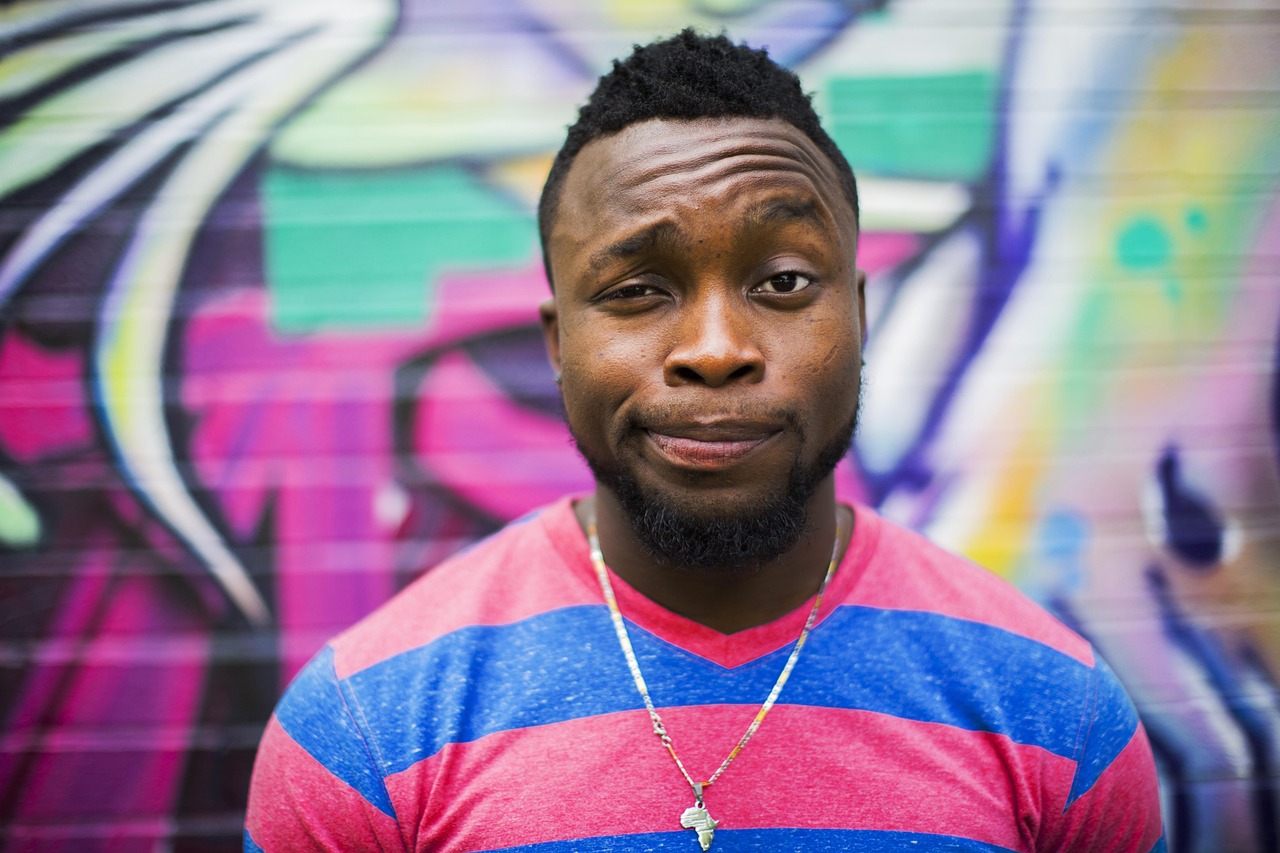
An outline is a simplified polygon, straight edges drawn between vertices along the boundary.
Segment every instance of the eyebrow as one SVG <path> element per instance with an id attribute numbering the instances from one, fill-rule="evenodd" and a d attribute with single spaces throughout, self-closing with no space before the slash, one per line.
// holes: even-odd
<path id="1" fill-rule="evenodd" d="M 673 222 L 664 221 L 656 223 L 630 236 L 603 248 L 592 254 L 588 260 L 588 268 L 594 273 L 598 273 L 612 262 L 624 260 L 649 252 L 662 245 L 675 249 L 687 248 L 689 240 Z"/>
<path id="2" fill-rule="evenodd" d="M 690 244 L 688 239 L 674 223 L 663 220 L 593 253 L 587 261 L 588 269 L 594 274 L 598 274 L 610 264 L 632 258 L 663 247 L 673 250 L 687 249 Z M 804 221 L 830 232 L 832 226 L 820 211 L 816 202 L 811 199 L 797 200 L 784 198 L 764 201 L 747 210 L 743 221 L 747 230 Z"/>
<path id="3" fill-rule="evenodd" d="M 748 210 L 745 217 L 747 225 L 753 228 L 797 222 L 805 222 L 813 224 L 826 230 L 830 228 L 830 224 L 820 211 L 814 200 L 773 199 L 761 203 Z"/>

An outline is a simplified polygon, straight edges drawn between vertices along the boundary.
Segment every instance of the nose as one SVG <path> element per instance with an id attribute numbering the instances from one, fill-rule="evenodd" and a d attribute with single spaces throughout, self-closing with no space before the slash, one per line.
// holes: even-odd
<path id="1" fill-rule="evenodd" d="M 702 296 L 682 306 L 676 326 L 677 339 L 667 355 L 664 364 L 664 379 L 669 386 L 694 383 L 717 387 L 733 382 L 757 382 L 764 376 L 764 357 L 756 341 L 755 328 L 749 305 L 735 305 L 731 295 L 718 294 Z"/>

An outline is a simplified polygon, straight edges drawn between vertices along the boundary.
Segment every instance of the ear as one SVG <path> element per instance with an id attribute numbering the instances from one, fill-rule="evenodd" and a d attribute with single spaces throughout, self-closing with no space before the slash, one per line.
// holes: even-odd
<path id="1" fill-rule="evenodd" d="M 539 307 L 539 313 L 546 347 L 550 363 L 558 382 L 561 371 L 560 346 L 558 315 L 554 295 L 542 302 Z"/>
<path id="2" fill-rule="evenodd" d="M 868 331 L 866 311 L 865 286 L 866 282 L 866 273 L 859 268 L 855 273 L 856 299 L 857 299 L 860 328 L 861 346 L 865 349 Z"/>

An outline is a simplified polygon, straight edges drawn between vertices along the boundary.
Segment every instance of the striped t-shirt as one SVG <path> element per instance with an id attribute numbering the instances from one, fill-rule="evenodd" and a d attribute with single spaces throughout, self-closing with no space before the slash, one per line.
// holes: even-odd
<path id="1" fill-rule="evenodd" d="M 679 824 L 693 793 L 654 733 L 624 659 L 568 498 L 510 526 L 432 570 L 321 651 L 290 685 L 267 727 L 255 766 L 245 834 L 245 850 L 532 851 L 699 851 L 697 834 Z M 1163 851 L 1155 769 L 1147 740 L 1128 696 L 1090 646 L 998 577 L 859 507 L 853 538 L 792 676 L 760 730 L 705 797 L 716 821 L 712 851 Z M 690 774 L 706 779 L 738 740 L 775 682 L 812 603 L 765 625 L 727 636 L 664 609 L 612 577 L 648 689 Z"/>

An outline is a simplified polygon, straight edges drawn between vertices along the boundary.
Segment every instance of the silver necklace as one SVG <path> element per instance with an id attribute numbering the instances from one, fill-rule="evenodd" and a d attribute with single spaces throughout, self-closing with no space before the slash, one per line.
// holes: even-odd
<path id="1" fill-rule="evenodd" d="M 752 738 L 779 696 L 791 673 L 818 614 L 825 591 L 836 569 L 843 526 L 837 514 L 837 530 L 830 562 L 806 621 L 784 666 L 769 694 L 743 735 L 712 775 L 704 782 L 696 782 L 676 752 L 673 742 L 651 698 L 637 660 L 609 578 L 598 538 L 595 513 L 593 509 L 586 523 L 592 562 L 620 645 L 637 689 L 647 710 L 654 732 L 668 752 L 693 792 L 694 805 L 684 810 L 679 818 L 681 827 L 695 830 L 702 850 L 706 851 L 710 848 L 718 821 L 712 818 L 706 807 L 704 793 L 724 772 Z"/>

